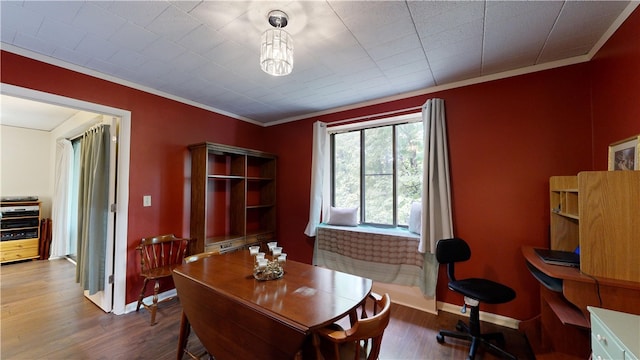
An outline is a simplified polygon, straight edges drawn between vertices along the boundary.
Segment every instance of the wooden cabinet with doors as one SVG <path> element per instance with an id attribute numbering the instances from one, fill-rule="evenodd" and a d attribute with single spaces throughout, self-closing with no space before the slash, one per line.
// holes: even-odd
<path id="1" fill-rule="evenodd" d="M 191 220 L 190 229 L 191 237 L 197 239 L 192 244 L 191 253 L 210 252 L 226 252 L 274 239 L 275 235 L 276 156 L 265 152 L 212 143 L 201 143 L 188 146 L 191 153 Z"/>
<path id="2" fill-rule="evenodd" d="M 637 240 L 640 235 L 640 171 L 586 171 L 574 176 L 555 176 L 550 178 L 550 198 L 551 214 L 550 225 L 551 249 L 572 251 L 580 245 L 580 271 L 591 276 L 625 281 L 640 282 L 640 267 L 632 265 L 640 263 L 640 254 Z"/>
<path id="3" fill-rule="evenodd" d="M 0 262 L 4 263 L 28 259 L 39 258 L 40 219 L 41 209 L 40 201 L 4 201 L 0 203 L 1 207 L 1 216 L 0 223 L 1 231 L 0 254 Z"/>
<path id="4" fill-rule="evenodd" d="M 640 284 L 640 252 L 639 248 L 640 230 L 640 171 L 594 171 L 578 173 L 578 179 L 579 199 L 581 264 L 580 268 L 582 272 L 591 276 L 632 282 Z"/>

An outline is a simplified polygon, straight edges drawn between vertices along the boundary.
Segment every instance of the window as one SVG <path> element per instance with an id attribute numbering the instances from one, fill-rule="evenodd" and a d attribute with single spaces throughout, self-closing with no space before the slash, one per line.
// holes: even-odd
<path id="1" fill-rule="evenodd" d="M 412 202 L 421 200 L 423 159 L 423 126 L 419 115 L 413 115 L 409 120 L 404 116 L 401 123 L 390 123 L 355 129 L 331 129 L 332 176 L 331 181 L 332 205 L 338 207 L 359 207 L 360 222 L 364 224 L 387 226 L 407 226 Z"/>

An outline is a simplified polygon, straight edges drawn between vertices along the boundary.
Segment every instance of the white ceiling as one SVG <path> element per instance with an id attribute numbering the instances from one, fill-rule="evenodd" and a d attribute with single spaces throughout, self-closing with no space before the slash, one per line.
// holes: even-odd
<path id="1" fill-rule="evenodd" d="M 625 1 L 328 1 L 0 1 L 2 49 L 40 56 L 55 63 L 256 123 L 270 124 L 303 118 L 315 113 L 426 91 L 431 88 L 513 70 L 554 63 L 563 64 L 588 60 L 638 3 Z M 293 74 L 283 77 L 272 77 L 262 72 L 258 65 L 260 34 L 268 28 L 267 13 L 275 8 L 289 14 L 288 31 L 293 35 L 295 59 Z"/>
<path id="2" fill-rule="evenodd" d="M 17 97 L 9 96 L 2 94 L 0 97 L 0 124 L 2 125 L 18 127 L 35 130 L 51 131 L 75 115 L 81 110 L 40 102 L 34 101 Z"/>

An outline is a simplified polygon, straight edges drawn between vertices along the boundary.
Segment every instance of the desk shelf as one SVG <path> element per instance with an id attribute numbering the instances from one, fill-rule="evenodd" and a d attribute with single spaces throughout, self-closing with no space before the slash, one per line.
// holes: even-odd
<path id="1" fill-rule="evenodd" d="M 551 249 L 558 250 L 573 251 L 579 244 L 579 227 L 580 223 L 579 210 L 579 197 L 577 176 L 554 176 L 550 178 L 550 244 Z"/>
<path id="2" fill-rule="evenodd" d="M 544 299 L 563 325 L 571 325 L 587 329 L 591 328 L 589 322 L 582 312 L 576 307 L 570 303 L 559 293 L 545 293 Z"/>

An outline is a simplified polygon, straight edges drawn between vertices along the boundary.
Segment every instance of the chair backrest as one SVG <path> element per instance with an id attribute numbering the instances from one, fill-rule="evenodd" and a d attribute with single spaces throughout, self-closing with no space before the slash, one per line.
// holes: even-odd
<path id="1" fill-rule="evenodd" d="M 371 310 L 373 315 L 378 314 L 381 309 L 378 309 L 379 303 L 380 305 L 382 299 L 382 295 L 374 292 L 370 292 L 367 298 L 361 305 L 361 314 L 360 318 L 363 319 L 367 318 L 370 316 L 367 312 L 367 304 L 370 302 L 366 300 L 371 300 L 372 306 Z M 357 319 L 353 316 L 357 316 L 357 309 L 352 315 L 350 314 L 351 323 L 352 327 Z"/>
<path id="2" fill-rule="evenodd" d="M 391 302 L 388 294 L 384 294 L 381 298 L 376 300 L 376 306 L 379 310 L 376 314 L 364 319 L 358 319 L 352 327 L 346 330 L 341 330 L 328 334 L 325 337 L 334 343 L 334 350 L 338 359 L 347 359 L 343 350 L 344 344 L 348 343 L 355 344 L 353 352 L 353 359 L 362 359 L 365 354 L 367 360 L 374 360 L 378 358 L 380 351 L 383 334 L 390 320 L 390 308 Z M 364 347 L 361 345 L 364 341 Z M 351 355 L 351 351 L 349 351 L 349 356 Z"/>
<path id="3" fill-rule="evenodd" d="M 142 238 L 140 244 L 137 248 L 140 253 L 141 259 L 141 270 L 145 272 L 161 267 L 181 264 L 186 255 L 189 243 L 192 239 L 178 238 L 173 234 L 166 234 L 158 236 Z"/>
<path id="4" fill-rule="evenodd" d="M 467 243 L 462 238 L 452 238 L 450 239 L 443 239 L 438 241 L 436 247 L 436 258 L 439 263 L 443 264 L 447 264 L 447 271 L 450 281 L 456 281 L 455 276 L 455 262 L 460 262 L 469 260 L 471 256 L 471 250 Z"/>

